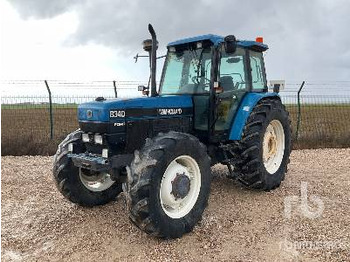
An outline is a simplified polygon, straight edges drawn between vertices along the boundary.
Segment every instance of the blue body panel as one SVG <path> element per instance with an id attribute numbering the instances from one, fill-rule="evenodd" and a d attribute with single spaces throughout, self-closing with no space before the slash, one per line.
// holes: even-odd
<path id="1" fill-rule="evenodd" d="M 110 110 L 123 110 L 132 108 L 136 109 L 138 108 L 142 109 L 163 108 L 193 108 L 192 100 L 191 96 L 185 95 L 179 96 L 172 96 L 150 97 L 145 97 L 129 99 L 111 99 L 103 101 L 94 101 L 81 104 L 78 108 L 78 121 L 91 121 L 110 122 Z M 87 113 L 88 109 L 92 111 L 92 117 L 88 118 Z M 122 118 L 112 118 L 115 120 L 119 120 Z"/>
<path id="2" fill-rule="evenodd" d="M 207 40 L 211 41 L 214 45 L 215 46 L 219 45 L 220 43 L 224 42 L 224 37 L 219 35 L 207 34 L 208 35 L 203 35 L 194 37 L 186 38 L 175 41 L 168 44 L 168 47 L 173 46 L 180 45 L 188 43 L 197 42 Z M 260 48 L 261 50 L 265 51 L 269 48 L 268 47 L 267 45 L 259 42 L 253 41 L 237 40 L 237 45 L 241 47 L 248 48 L 256 46 Z"/>
<path id="3" fill-rule="evenodd" d="M 233 124 L 230 131 L 229 140 L 240 140 L 242 136 L 243 129 L 249 116 L 256 105 L 262 98 L 269 97 L 278 97 L 280 96 L 276 93 L 247 93 L 243 98 L 241 103 L 238 109 L 237 110 Z"/>

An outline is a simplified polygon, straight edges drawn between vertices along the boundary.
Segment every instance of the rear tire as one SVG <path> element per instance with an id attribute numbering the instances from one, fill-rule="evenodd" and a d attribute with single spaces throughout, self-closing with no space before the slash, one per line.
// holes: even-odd
<path id="1" fill-rule="evenodd" d="M 207 153 L 206 147 L 195 137 L 189 134 L 174 132 L 170 132 L 166 134 L 160 134 L 154 138 L 147 140 L 146 145 L 139 152 L 135 151 L 135 157 L 128 172 L 127 201 L 130 213 L 129 218 L 139 228 L 149 234 L 160 237 L 167 238 L 175 238 L 180 237 L 185 233 L 190 232 L 201 217 L 204 210 L 207 205 L 210 188 L 211 178 L 210 159 Z"/>
<path id="2" fill-rule="evenodd" d="M 78 130 L 68 135 L 64 141 L 63 140 L 59 146 L 54 158 L 53 174 L 56 185 L 61 194 L 70 201 L 79 205 L 89 207 L 106 204 L 116 198 L 122 190 L 121 184 L 116 182 L 106 180 L 108 176 L 103 180 L 97 180 L 99 181 L 108 182 L 99 188 L 91 186 L 88 183 L 92 184 L 94 176 L 86 176 L 87 172 L 83 173 L 73 164 L 72 160 L 68 158 L 68 146 L 71 142 L 73 145 L 74 153 L 80 153 L 84 151 L 84 146 L 81 140 L 82 131 Z M 96 177 L 101 177 L 101 174 L 96 174 Z"/>
<path id="3" fill-rule="evenodd" d="M 284 106 L 279 99 L 262 99 L 256 106 L 248 119 L 243 131 L 243 135 L 238 147 L 239 156 L 240 158 L 235 167 L 235 171 L 239 182 L 248 187 L 268 191 L 279 187 L 284 178 L 287 171 L 291 149 L 291 131 L 289 115 Z"/>

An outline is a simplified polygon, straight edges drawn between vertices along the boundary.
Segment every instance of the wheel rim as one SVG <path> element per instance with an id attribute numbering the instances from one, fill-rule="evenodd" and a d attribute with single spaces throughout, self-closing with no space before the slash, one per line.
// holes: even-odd
<path id="1" fill-rule="evenodd" d="M 176 158 L 169 164 L 163 175 L 160 186 L 160 200 L 163 211 L 171 218 L 181 218 L 187 215 L 193 208 L 198 198 L 201 186 L 201 173 L 198 164 L 192 157 L 185 155 Z"/>
<path id="2" fill-rule="evenodd" d="M 80 168 L 79 175 L 80 179 L 83 185 L 89 190 L 95 192 L 100 192 L 106 190 L 112 186 L 112 185 L 116 182 L 111 179 L 110 174 L 103 172 L 105 173 L 101 173 L 94 175 L 87 175 L 83 173 Z"/>
<path id="3" fill-rule="evenodd" d="M 285 136 L 283 126 L 279 120 L 272 120 L 266 129 L 264 136 L 263 143 L 263 160 L 265 168 L 270 174 L 274 174 L 279 168 L 282 162 L 284 154 L 285 146 Z"/>

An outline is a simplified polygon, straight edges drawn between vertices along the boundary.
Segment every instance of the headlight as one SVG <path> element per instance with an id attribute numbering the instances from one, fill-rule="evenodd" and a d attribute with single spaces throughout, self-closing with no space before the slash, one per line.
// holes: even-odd
<path id="1" fill-rule="evenodd" d="M 68 152 L 71 152 L 72 154 L 73 150 L 73 143 L 69 143 L 68 146 Z"/>
<path id="2" fill-rule="evenodd" d="M 95 134 L 94 137 L 94 142 L 97 144 L 101 144 L 102 145 L 103 144 L 103 140 L 102 135 Z"/>
<path id="3" fill-rule="evenodd" d="M 102 149 L 102 157 L 107 158 L 108 158 L 108 149 Z"/>
<path id="4" fill-rule="evenodd" d="M 83 135 L 82 133 L 82 141 L 86 143 L 91 141 L 90 140 L 90 139 L 88 134 L 84 133 Z"/>

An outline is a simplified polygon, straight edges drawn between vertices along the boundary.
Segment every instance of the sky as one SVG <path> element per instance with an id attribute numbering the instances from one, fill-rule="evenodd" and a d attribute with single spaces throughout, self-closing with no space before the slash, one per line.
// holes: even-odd
<path id="1" fill-rule="evenodd" d="M 159 55 L 165 54 L 166 43 L 181 38 L 210 33 L 222 35 L 234 34 L 238 39 L 254 40 L 258 35 L 264 37 L 264 42 L 270 46 L 265 55 L 268 79 L 283 79 L 287 81 L 311 80 L 316 81 L 350 80 L 350 36 L 348 28 L 350 24 L 350 2 L 346 0 L 296 0 L 292 1 L 254 0 L 239 1 L 235 0 L 168 1 L 154 0 L 143 1 L 139 0 L 130 1 L 112 0 L 10 0 L 0 0 L 0 79 L 6 80 L 21 79 L 110 80 L 144 80 L 149 76 L 148 59 L 142 59 L 135 64 L 133 58 L 137 52 L 142 54 L 142 41 L 150 36 L 146 27 L 150 22 L 155 28 L 160 46 Z"/>

